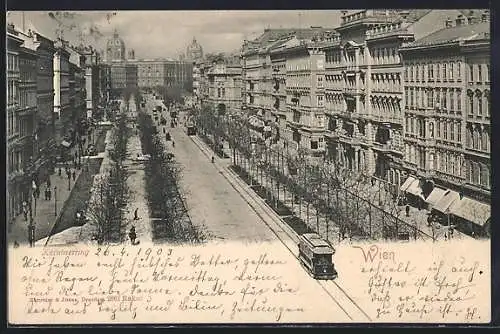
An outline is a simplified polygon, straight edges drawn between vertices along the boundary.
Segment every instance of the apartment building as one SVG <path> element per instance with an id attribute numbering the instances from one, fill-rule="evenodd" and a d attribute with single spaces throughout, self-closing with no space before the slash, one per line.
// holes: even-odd
<path id="1" fill-rule="evenodd" d="M 401 49 L 405 71 L 404 80 L 405 121 L 404 126 L 404 165 L 407 177 L 402 189 L 415 200 L 419 200 L 441 214 L 451 215 L 470 232 L 481 233 L 490 217 L 489 199 L 491 195 L 491 172 L 490 147 L 491 129 L 490 120 L 491 110 L 490 87 L 490 35 L 489 12 L 485 12 L 478 16 L 466 16 L 459 14 L 454 20 L 448 19 L 442 22 L 443 28 L 436 32 L 417 40 Z"/>
<path id="2" fill-rule="evenodd" d="M 19 70 L 20 48 L 23 42 L 15 30 L 13 25 L 7 25 L 7 32 L 7 104 L 7 154 L 8 176 L 8 184 L 7 188 L 8 206 L 7 212 L 10 219 L 20 213 L 22 209 L 22 203 L 25 198 L 22 185 L 24 178 L 23 147 L 19 144 L 20 130 L 17 112 L 20 104 L 19 97 L 19 91 L 20 69 Z"/>
<path id="3" fill-rule="evenodd" d="M 229 55 L 214 60 L 211 66 L 206 73 L 208 81 L 208 102 L 216 109 L 218 113 L 222 115 L 228 112 L 233 113 L 238 112 L 241 108 L 241 66 L 239 56 L 233 55 Z"/>
<path id="4" fill-rule="evenodd" d="M 403 66 L 399 52 L 401 46 L 442 28 L 442 22 L 450 15 L 458 15 L 460 11 L 444 10 L 363 10 L 351 14 L 343 13 L 340 26 L 336 30 L 337 34 L 333 34 L 326 38 L 323 49 L 325 53 L 325 84 L 327 124 L 327 158 L 341 163 L 350 169 L 393 183 L 395 192 L 404 181 L 401 176 L 403 151 L 403 109 L 402 84 Z"/>

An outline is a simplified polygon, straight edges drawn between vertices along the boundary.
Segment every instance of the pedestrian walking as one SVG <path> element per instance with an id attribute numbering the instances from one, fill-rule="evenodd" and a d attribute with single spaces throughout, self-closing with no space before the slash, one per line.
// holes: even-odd
<path id="1" fill-rule="evenodd" d="M 76 172 L 74 171 L 73 170 L 72 175 L 73 181 L 77 180 L 76 179 Z"/>
<path id="2" fill-rule="evenodd" d="M 46 182 L 48 188 L 52 187 L 51 186 L 51 182 L 50 175 L 49 175 Z"/>
<path id="3" fill-rule="evenodd" d="M 411 207 L 407 204 L 405 208 L 406 212 L 406 216 L 409 217 L 410 208 Z"/>
<path id="4" fill-rule="evenodd" d="M 28 219 L 28 205 L 26 201 L 23 201 L 22 206 L 22 208 L 24 216 L 25 221 L 29 220 Z"/>
<path id="5" fill-rule="evenodd" d="M 44 192 L 45 198 L 45 200 L 48 200 L 48 189 L 50 188 L 46 187 Z"/>
<path id="6" fill-rule="evenodd" d="M 58 175 L 61 176 L 62 174 L 62 170 L 60 166 L 58 169 Z"/>
<path id="7" fill-rule="evenodd" d="M 51 188 L 49 188 L 51 187 L 47 188 L 47 193 L 49 202 L 51 199 Z"/>
<path id="8" fill-rule="evenodd" d="M 139 220 L 140 218 L 138 216 L 138 208 L 136 208 L 134 212 L 134 220 Z"/>
<path id="9" fill-rule="evenodd" d="M 128 235 L 129 235 L 130 240 L 133 246 L 134 245 L 136 244 L 136 237 L 137 239 L 136 231 L 134 226 L 132 226 Z"/>

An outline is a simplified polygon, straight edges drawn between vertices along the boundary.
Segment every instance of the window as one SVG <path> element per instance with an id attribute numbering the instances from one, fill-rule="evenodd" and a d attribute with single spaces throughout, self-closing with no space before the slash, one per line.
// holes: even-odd
<path id="1" fill-rule="evenodd" d="M 441 94 L 441 100 L 442 108 L 446 109 L 447 107 L 447 93 L 446 88 L 443 88 Z"/>
<path id="2" fill-rule="evenodd" d="M 439 138 L 440 138 L 441 134 L 441 122 L 438 118 L 436 121 L 436 137 Z"/>
<path id="3" fill-rule="evenodd" d="M 443 80 L 446 81 L 447 79 L 447 64 L 445 63 L 443 63 L 442 66 Z"/>
<path id="4" fill-rule="evenodd" d="M 428 80 L 430 81 L 434 81 L 434 77 L 433 64 L 428 64 Z"/>
<path id="5" fill-rule="evenodd" d="M 471 63 L 469 66 L 469 82 L 475 81 L 474 80 L 474 73 L 473 66 Z"/>
<path id="6" fill-rule="evenodd" d="M 449 123 L 450 125 L 450 140 L 453 141 L 455 140 L 455 125 L 457 124 L 453 123 Z"/>
<path id="7" fill-rule="evenodd" d="M 478 109 L 477 111 L 479 116 L 483 115 L 482 114 L 483 102 L 482 95 L 479 91 L 476 95 L 478 107 Z"/>
<path id="8" fill-rule="evenodd" d="M 417 82 L 420 81 L 420 66 L 418 65 L 416 65 L 416 80 Z"/>
<path id="9" fill-rule="evenodd" d="M 460 81 L 461 81 L 462 77 L 461 79 L 461 72 L 462 74 L 461 67 L 461 63 L 459 60 L 456 65 L 458 66 L 456 66 L 457 68 L 457 80 Z"/>
<path id="10" fill-rule="evenodd" d="M 448 76 L 449 80 L 453 80 L 454 74 L 454 64 L 455 63 L 451 62 L 449 64 L 449 69 Z"/>
<path id="11" fill-rule="evenodd" d="M 438 81 L 442 80 L 441 79 L 440 67 L 439 64 L 434 65 L 436 66 L 436 80 Z"/>
<path id="12" fill-rule="evenodd" d="M 323 95 L 318 95 L 317 98 L 317 105 L 320 107 L 324 106 L 324 99 Z"/>
<path id="13" fill-rule="evenodd" d="M 485 80 L 486 82 L 490 82 L 490 65 L 488 64 L 486 65 Z"/>
<path id="14" fill-rule="evenodd" d="M 318 141 L 312 141 L 310 142 L 311 148 L 311 149 L 315 149 L 314 150 L 318 149 Z"/>
<path id="15" fill-rule="evenodd" d="M 443 125 L 444 125 L 443 130 L 443 138 L 444 140 L 448 140 L 448 130 L 447 132 L 448 125 L 446 121 Z"/>
<path id="16" fill-rule="evenodd" d="M 478 72 L 477 77 L 479 78 L 477 78 L 478 80 L 476 81 L 481 82 L 482 82 L 482 66 L 483 65 L 479 64 L 477 66 L 477 74 Z"/>
<path id="17" fill-rule="evenodd" d="M 468 95 L 469 101 L 469 115 L 473 115 L 474 105 L 474 101 L 473 94 L 471 91 Z"/>
<path id="18" fill-rule="evenodd" d="M 457 106 L 456 111 L 459 113 L 461 113 L 461 92 L 459 88 L 457 91 Z"/>
<path id="19" fill-rule="evenodd" d="M 461 124 L 459 120 L 457 123 L 457 140 L 460 144 L 462 140 L 461 135 Z"/>
<path id="20" fill-rule="evenodd" d="M 428 107 L 432 108 L 433 106 L 434 108 L 433 94 L 433 90 L 431 89 L 430 88 L 427 92 L 428 103 Z"/>
<path id="21" fill-rule="evenodd" d="M 450 90 L 449 95 L 450 93 L 449 109 L 452 113 L 455 109 L 455 100 L 454 98 L 455 92 L 454 90 Z"/>
<path id="22" fill-rule="evenodd" d="M 488 131 L 485 129 L 483 129 L 481 138 L 482 142 L 482 150 L 487 151 L 488 151 L 489 142 L 489 138 Z"/>
<path id="23" fill-rule="evenodd" d="M 322 76 L 318 76 L 317 79 L 317 87 L 321 87 L 319 88 L 323 87 L 323 78 Z"/>

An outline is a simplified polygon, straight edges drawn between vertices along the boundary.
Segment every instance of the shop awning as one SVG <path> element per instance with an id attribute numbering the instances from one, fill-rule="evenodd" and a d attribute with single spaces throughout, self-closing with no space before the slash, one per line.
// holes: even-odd
<path id="1" fill-rule="evenodd" d="M 442 188 L 435 187 L 426 199 L 425 202 L 432 205 L 433 206 L 435 206 L 444 195 L 446 191 L 445 189 L 440 189 Z"/>
<path id="2" fill-rule="evenodd" d="M 67 141 L 63 140 L 61 143 L 61 145 L 67 148 L 69 148 L 71 145 L 71 143 Z"/>
<path id="3" fill-rule="evenodd" d="M 415 179 L 406 190 L 406 192 L 416 196 L 420 197 L 422 193 L 422 189 L 421 189 L 419 180 Z"/>
<path id="4" fill-rule="evenodd" d="M 401 191 L 406 191 L 411 184 L 417 179 L 413 178 L 415 177 L 409 176 L 400 188 Z"/>
<path id="5" fill-rule="evenodd" d="M 484 226 L 491 216 L 491 208 L 489 204 L 479 202 L 479 201 L 467 197 L 463 197 L 463 198 L 452 203 L 450 207 L 450 213 L 454 215 L 476 224 L 480 226 Z"/>
<path id="6" fill-rule="evenodd" d="M 435 209 L 443 213 L 447 213 L 447 210 L 453 202 L 454 202 L 461 199 L 458 193 L 454 191 L 450 190 L 446 190 L 442 198 L 438 201 L 434 207 L 434 209 Z"/>

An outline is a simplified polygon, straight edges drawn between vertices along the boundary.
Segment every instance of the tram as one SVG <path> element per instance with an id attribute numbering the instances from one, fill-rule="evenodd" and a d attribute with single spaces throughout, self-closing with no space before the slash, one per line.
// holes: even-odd
<path id="1" fill-rule="evenodd" d="M 300 236 L 299 247 L 299 259 L 301 263 L 312 277 L 316 279 L 322 279 L 329 280 L 337 278 L 338 274 L 332 261 L 332 257 L 335 252 L 334 248 L 316 233 L 305 233 Z"/>

